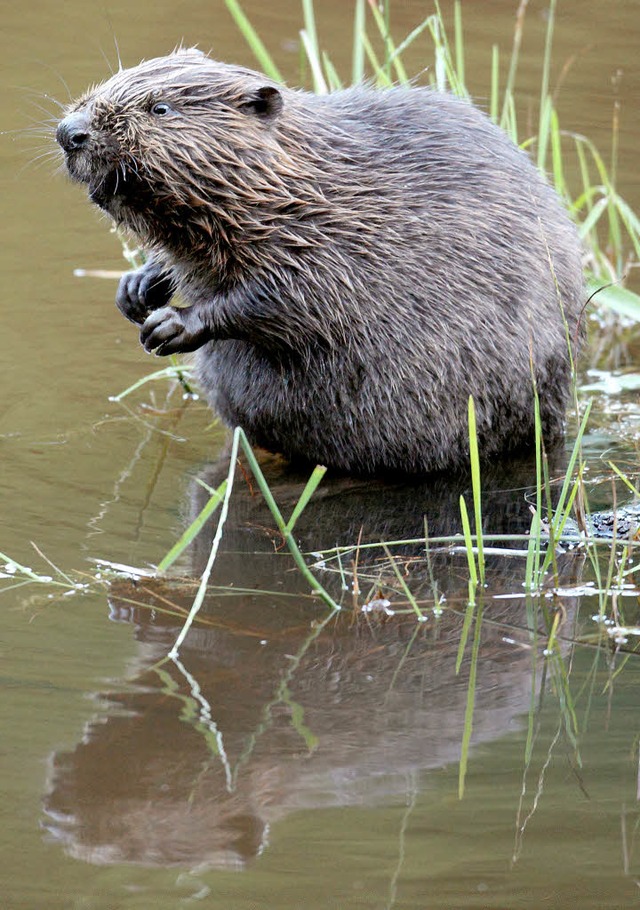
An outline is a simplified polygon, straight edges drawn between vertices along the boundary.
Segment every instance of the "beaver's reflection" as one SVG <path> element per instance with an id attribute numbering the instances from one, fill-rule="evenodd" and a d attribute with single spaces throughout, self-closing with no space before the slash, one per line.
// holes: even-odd
<path id="1" fill-rule="evenodd" d="M 172 646 L 181 622 L 166 610 L 172 604 L 188 609 L 193 595 L 156 583 L 113 585 L 111 611 L 134 622 L 139 650 L 129 687 L 102 695 L 102 711 L 74 750 L 53 757 L 51 786 L 45 802 L 48 829 L 76 856 L 96 862 L 241 866 L 266 847 L 270 825 L 293 810 L 378 802 L 400 796 L 421 771 L 459 760 L 469 685 L 469 647 L 459 673 L 455 672 L 463 615 L 448 609 L 420 624 L 411 616 L 361 615 L 348 610 L 328 618 L 318 603 L 291 594 L 308 592 L 298 573 L 283 571 L 283 557 L 274 552 L 263 530 L 272 524 L 256 498 L 240 494 L 236 499 L 215 578 L 247 588 L 279 590 L 280 595 L 211 595 L 176 661 L 154 666 Z M 369 487 L 341 482 L 311 503 L 301 535 L 313 547 L 336 542 L 363 523 L 367 537 L 391 537 L 395 528 L 420 528 L 426 507 L 432 534 L 450 533 L 457 520 L 459 487 Z M 477 674 L 473 743 L 492 740 L 517 727 L 530 702 L 533 681 L 530 635 L 525 629 L 523 599 L 492 601 L 486 599 Z M 511 482 L 510 492 L 485 500 L 486 525 L 495 531 L 522 531 L 531 520 L 522 490 Z M 430 567 L 450 603 L 468 586 L 461 564 L 443 556 Z M 503 558 L 495 561 L 490 580 L 491 595 L 521 590 L 522 564 Z M 423 567 L 409 571 L 410 586 L 430 590 L 434 582 Z M 208 547 L 203 535 L 192 557 L 196 567 Z M 335 594 L 342 582 L 335 576 Z"/>

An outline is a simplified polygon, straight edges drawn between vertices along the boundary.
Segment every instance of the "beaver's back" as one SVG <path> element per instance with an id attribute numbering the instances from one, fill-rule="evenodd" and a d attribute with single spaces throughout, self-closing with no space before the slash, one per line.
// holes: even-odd
<path id="1" fill-rule="evenodd" d="M 283 311 L 325 313 L 328 334 L 345 335 L 327 351 L 324 337 L 283 359 L 252 340 L 218 341 L 198 356 L 200 379 L 214 404 L 230 424 L 242 424 L 256 442 L 292 457 L 305 457 L 349 471 L 432 470 L 465 463 L 468 457 L 467 399 L 474 395 L 481 447 L 485 457 L 521 448 L 533 439 L 533 360 L 545 434 L 549 442 L 561 435 L 570 379 L 569 344 L 577 341 L 582 295 L 580 247 L 576 231 L 556 196 L 526 156 L 488 118 L 467 102 L 426 89 L 349 90 L 322 97 L 296 95 L 290 105 L 296 128 L 289 135 L 287 119 L 281 120 L 279 140 L 288 153 L 313 161 L 319 185 L 331 208 L 324 218 L 322 243 L 299 253 L 300 269 L 291 288 L 289 268 L 282 270 Z M 278 294 L 277 282 L 264 292 L 269 298 Z"/>

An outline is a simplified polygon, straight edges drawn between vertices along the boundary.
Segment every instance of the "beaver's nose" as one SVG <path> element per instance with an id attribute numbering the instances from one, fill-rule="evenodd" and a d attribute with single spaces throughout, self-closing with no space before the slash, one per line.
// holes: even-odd
<path id="1" fill-rule="evenodd" d="M 65 152 L 69 152 L 80 149 L 85 145 L 89 137 L 89 120 L 86 114 L 80 112 L 76 112 L 69 115 L 61 120 L 57 128 L 56 135 L 57 142 L 61 145 Z"/>

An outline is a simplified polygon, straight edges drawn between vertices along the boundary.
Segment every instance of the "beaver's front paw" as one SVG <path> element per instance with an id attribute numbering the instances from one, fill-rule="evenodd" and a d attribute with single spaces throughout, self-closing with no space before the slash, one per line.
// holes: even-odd
<path id="1" fill-rule="evenodd" d="M 146 351 L 155 353 L 162 356 L 175 353 L 185 353 L 195 351 L 208 341 L 212 340 L 211 330 L 205 324 L 197 308 L 192 306 L 179 309 L 172 307 L 164 307 L 154 312 L 145 320 L 140 333 L 140 340 Z"/>
<path id="2" fill-rule="evenodd" d="M 141 325 L 150 313 L 166 305 L 173 295 L 173 288 L 171 276 L 151 261 L 136 270 L 125 273 L 120 280 L 116 297 L 116 304 L 125 317 L 136 324 Z"/>

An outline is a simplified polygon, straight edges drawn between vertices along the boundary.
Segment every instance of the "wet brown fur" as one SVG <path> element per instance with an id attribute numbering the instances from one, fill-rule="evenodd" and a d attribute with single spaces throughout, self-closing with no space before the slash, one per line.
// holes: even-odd
<path id="1" fill-rule="evenodd" d="M 141 323 L 145 343 L 163 352 L 198 349 L 195 365 L 204 393 L 229 425 L 242 424 L 252 441 L 288 456 L 356 473 L 427 471 L 462 466 L 468 458 L 467 399 L 475 396 L 481 451 L 486 458 L 526 447 L 533 440 L 533 367 L 547 441 L 561 436 L 570 379 L 569 346 L 578 341 L 583 292 L 579 241 L 562 205 L 531 163 L 484 114 L 465 101 L 429 89 L 397 88 L 381 91 L 359 87 L 321 97 L 275 85 L 259 73 L 210 60 L 198 51 L 183 50 L 120 72 L 78 101 L 66 114 L 87 127 L 86 144 L 66 155 L 71 176 L 88 185 L 91 198 L 142 239 L 152 256 L 148 276 L 168 277 L 189 305 L 188 312 L 166 307 L 168 293 L 152 303 L 127 290 L 122 310 Z M 153 115 L 157 102 L 169 105 L 170 114 Z"/>

